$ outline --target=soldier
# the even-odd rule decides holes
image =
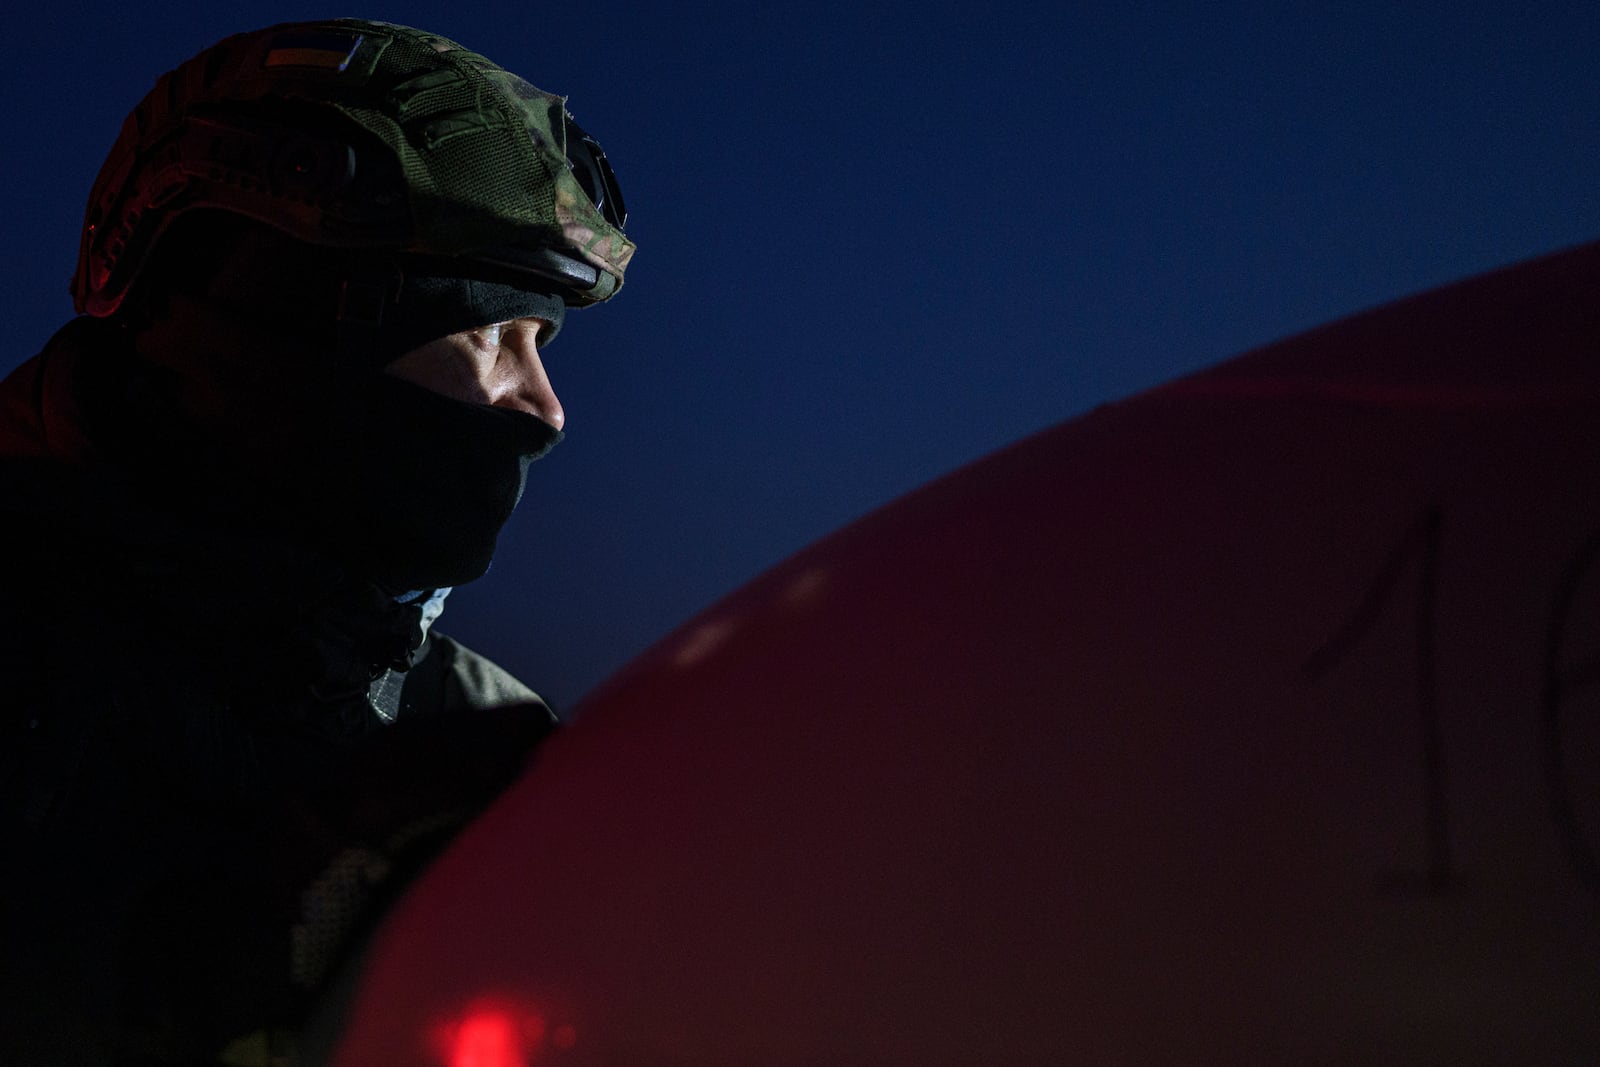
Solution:
[[[339,20],[282,25],[225,39],[163,77],[126,122],[91,192],[72,293],[79,316],[0,386],[0,519],[11,533],[0,616],[0,822],[5,868],[0,1063],[291,1063],[310,1007],[388,895],[517,772],[555,718],[533,692],[500,668],[431,629],[450,587],[483,575],[529,465],[560,439],[563,413],[538,355],[560,330],[566,309],[610,299],[632,255],[620,193],[605,155],[555,97],[449,40],[395,24]]]

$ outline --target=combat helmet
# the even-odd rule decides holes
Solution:
[[[71,292],[78,313],[104,318],[116,314],[173,221],[198,210],[222,210],[262,223],[311,246],[379,252],[495,269],[574,307],[605,301],[618,290],[635,247],[622,231],[627,216],[615,176],[600,146],[575,122],[562,97],[547,93],[451,40],[411,28],[373,21],[340,19],[279,25],[226,38],[162,77],[126,121],[91,191]]]

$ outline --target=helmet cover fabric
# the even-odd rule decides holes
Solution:
[[[569,306],[605,301],[620,287],[635,246],[586,193],[567,158],[576,130],[563,98],[541,90],[455,42],[408,27],[363,20],[339,19],[287,24],[228,37],[162,77],[127,120],[91,192],[72,293],[79,312],[106,317],[117,310],[163,232],[177,217],[201,207],[220,209],[262,222],[313,245],[520,264],[538,261],[525,253],[556,252],[565,270],[528,287],[557,291]]]

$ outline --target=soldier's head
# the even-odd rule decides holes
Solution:
[[[341,19],[281,25],[227,38],[165,75],[128,118],[91,192],[72,290],[79,312],[125,325],[141,358],[162,377],[175,415],[228,452],[317,546],[392,586],[443,585],[468,580],[486,569],[497,531],[520,496],[526,464],[553,444],[565,419],[538,352],[560,330],[566,310],[606,301],[619,290],[632,253],[620,190],[605,154],[556,97],[449,40],[395,24]]]

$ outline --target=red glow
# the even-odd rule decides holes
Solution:
[[[487,1011],[475,1013],[464,1020],[457,1031],[450,1060],[450,1067],[526,1067],[527,1063],[514,1019],[504,1012]]]
[[[543,1018],[535,1014],[517,1011],[505,1005],[478,1005],[468,1010],[457,1025],[449,1028],[447,1067],[527,1067],[545,1038],[546,1024]]]

